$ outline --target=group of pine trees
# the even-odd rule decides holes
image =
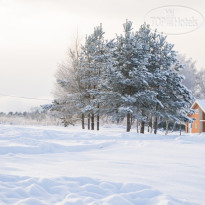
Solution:
[[[85,42],[80,48],[76,42],[76,48],[69,51],[69,63],[60,66],[56,76],[57,80],[57,87],[56,98],[52,105],[51,110],[59,115],[62,120],[66,123],[79,119],[79,115],[82,120],[82,128],[85,129],[85,119],[87,119],[88,129],[94,130],[95,119],[97,123],[97,131],[99,127],[100,116],[108,116],[113,121],[119,122],[126,119],[127,125],[126,131],[129,132],[134,124],[140,124],[140,132],[144,133],[146,123],[154,129],[154,133],[157,133],[158,120],[162,119],[167,122],[172,121],[180,123],[182,122],[193,121],[186,114],[191,112],[190,107],[193,100],[192,93],[182,84],[184,77],[178,73],[183,67],[177,58],[177,53],[173,49],[174,46],[166,41],[166,37],[155,30],[153,31],[147,24],[143,24],[138,31],[133,31],[132,22],[127,21],[123,25],[124,33],[116,36],[116,38],[111,40],[104,39],[104,32],[101,25],[95,28],[93,33],[85,38]]]

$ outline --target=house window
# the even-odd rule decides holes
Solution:
[[[197,124],[195,124],[195,128],[197,128]]]
[[[196,110],[195,108],[195,114],[198,114],[199,113],[197,108]]]

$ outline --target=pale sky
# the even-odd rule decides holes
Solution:
[[[66,53],[70,45],[71,46],[77,32],[82,38],[87,34],[92,33],[94,27],[102,23],[107,38],[114,38],[116,33],[122,33],[122,25],[127,19],[133,21],[133,25],[136,30],[144,23],[145,15],[152,9],[168,5],[183,6],[188,7],[199,13],[205,17],[205,0],[142,0],[52,0],[0,0],[0,97],[0,111],[6,112],[11,111],[22,111],[28,109],[28,107],[49,103],[49,101],[29,100],[20,98],[6,97],[1,96],[1,94],[17,96],[29,98],[38,98],[51,99],[55,80],[54,76],[59,64],[66,59]],[[197,61],[197,68],[205,67],[205,22],[193,32],[179,35],[168,35],[167,40],[169,42],[175,44],[175,50],[192,58]],[[198,19],[197,13],[190,13],[190,15],[195,15]],[[182,12],[183,17],[183,9],[178,12]]]

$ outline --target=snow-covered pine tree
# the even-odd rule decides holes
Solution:
[[[182,67],[177,58],[177,53],[173,49],[174,45],[170,44],[166,41],[166,37],[162,34],[157,33],[157,31],[151,31],[150,26],[145,24],[140,27],[139,33],[141,38],[147,46],[146,52],[149,55],[147,67],[148,71],[152,74],[153,77],[149,83],[150,87],[149,89],[157,93],[157,104],[153,107],[152,105],[150,108],[152,115],[155,116],[154,126],[156,135],[157,131],[157,123],[158,117],[173,119],[175,117],[178,121],[182,118],[185,119],[184,111],[188,112],[190,111],[188,108],[193,99],[191,93],[186,87],[182,85],[182,76],[180,76],[178,72]],[[176,91],[176,96],[172,91]],[[179,116],[177,112],[181,113]]]
[[[96,113],[97,117],[97,130],[99,130],[99,126],[100,102],[101,104],[100,95],[100,90],[99,88],[101,79],[101,75],[103,68],[104,70],[105,62],[105,50],[106,52],[104,38],[103,36],[104,34],[101,23],[100,26],[94,28],[94,32],[86,38],[85,44],[82,48],[81,67],[81,75],[83,75],[83,81],[86,88],[87,96],[86,106],[84,109],[88,114],[89,116],[91,113],[91,129],[94,130],[94,116]]]
[[[90,122],[91,114],[93,117],[94,113],[94,109],[91,105],[91,99],[90,92],[89,92],[92,87],[91,75],[92,75],[91,73],[93,69],[92,68],[92,53],[93,49],[92,47],[93,37],[91,34],[90,36],[86,36],[85,43],[81,47],[80,64],[80,68],[78,74],[80,77],[82,81],[83,86],[85,89],[85,107],[82,108],[82,112],[86,114],[84,115],[87,115],[88,121],[88,129],[90,129]],[[95,129],[93,128],[94,124],[94,120],[92,117],[92,129]]]
[[[180,75],[179,74],[178,72],[174,71],[171,72],[167,72],[166,76],[165,74],[166,80],[166,92],[165,90],[167,97],[164,99],[163,104],[163,109],[160,109],[161,113],[160,113],[163,118],[166,122],[166,123],[168,127],[168,121],[172,121],[176,122],[180,124],[188,122],[193,122],[193,119],[190,118],[186,115],[194,112],[190,108],[193,101],[193,97],[190,91],[182,84],[184,77]],[[168,131],[167,129],[166,133],[167,135]]]
[[[91,79],[94,83],[92,88],[90,91],[92,98],[91,102],[92,104],[95,108],[95,112],[97,120],[97,130],[99,130],[99,125],[100,113],[103,113],[100,111],[101,103],[102,103],[101,96],[101,91],[100,86],[101,88],[100,82],[101,84],[101,78],[103,70],[106,69],[107,59],[108,58],[107,53],[107,49],[106,44],[104,38],[104,33],[102,28],[102,24],[100,24],[100,26],[94,28],[93,38],[94,36],[93,46],[94,50],[93,55],[93,67],[94,69],[92,73],[92,77]]]
[[[132,22],[128,21],[123,25],[124,29],[124,35],[118,35],[115,41],[111,41],[108,45],[110,48],[110,56],[111,54],[110,62],[111,62],[103,74],[103,79],[102,86],[104,90],[104,103],[108,109],[107,114],[111,114],[114,119],[122,119],[127,118],[127,132],[129,132],[131,128],[131,119],[133,120],[137,117],[145,121],[146,116],[143,116],[143,112],[148,109],[149,104],[155,103],[155,92],[149,90],[149,82],[152,76],[148,71],[146,67],[147,65],[149,56],[143,51],[143,46],[140,41],[139,36],[132,31]]]

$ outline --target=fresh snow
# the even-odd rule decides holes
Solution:
[[[81,130],[78,126],[65,128],[59,127],[48,127],[18,126],[0,125],[0,205],[93,205],[185,205],[204,204],[205,200],[205,134],[199,134],[185,135],[180,136],[176,133],[166,136],[162,133],[157,135],[151,134],[137,134],[134,129],[131,133],[127,133],[121,128],[104,128],[98,132],[96,131]]]

